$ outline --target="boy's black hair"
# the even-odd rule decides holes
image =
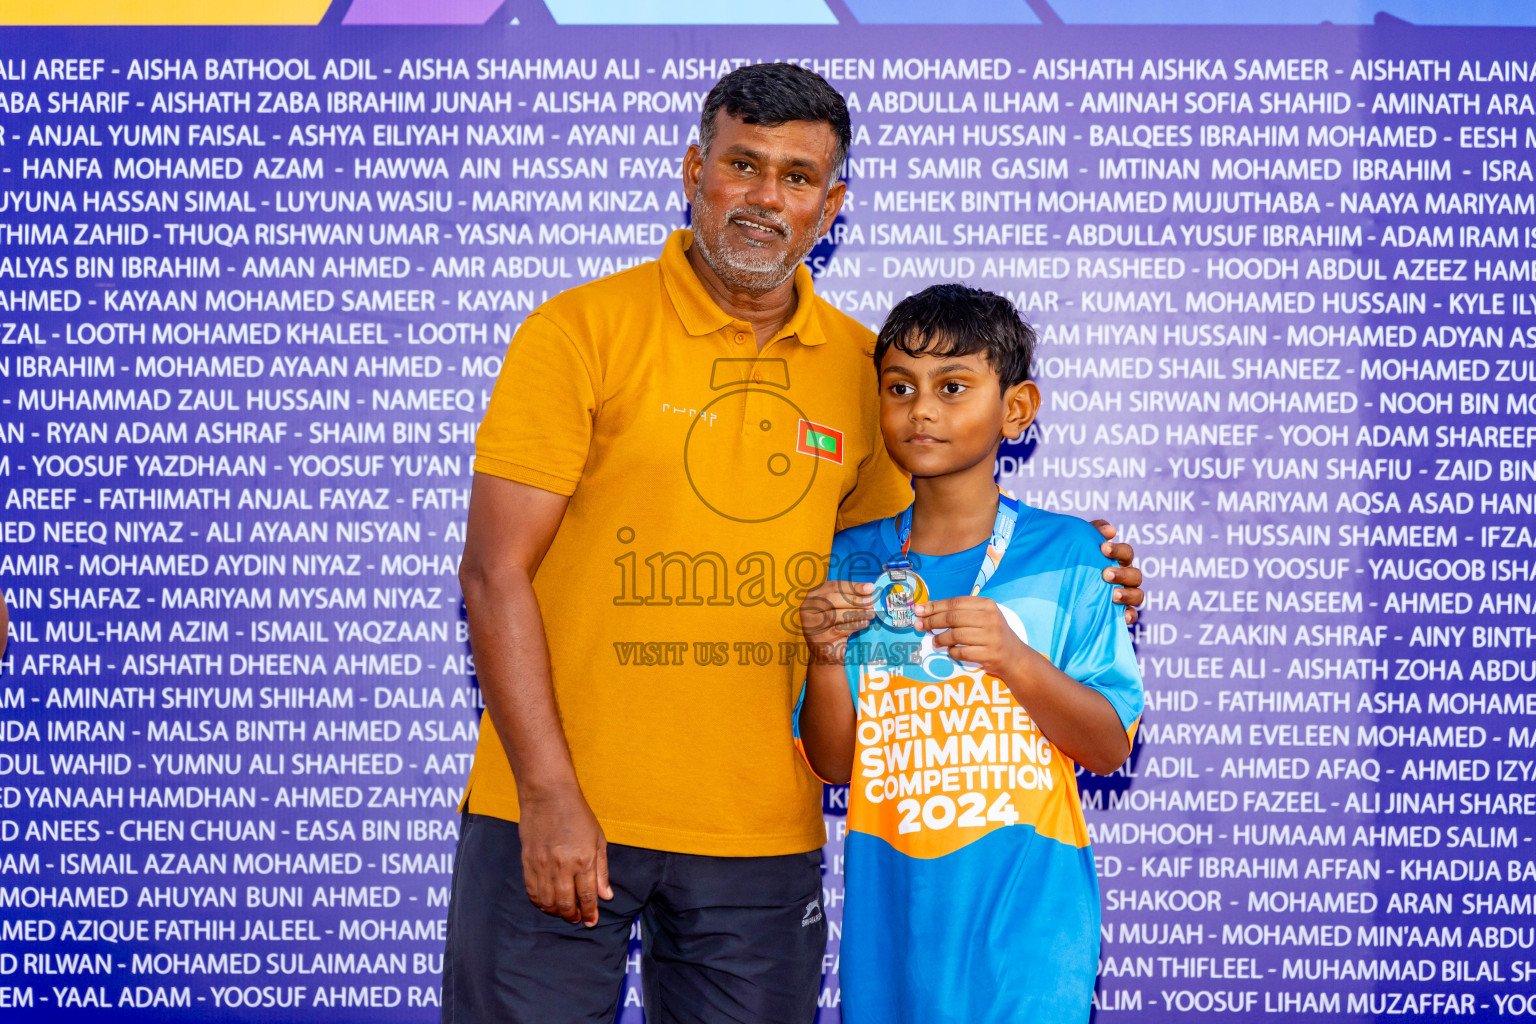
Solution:
[[[776,127],[792,121],[823,122],[831,127],[838,141],[834,174],[840,174],[852,140],[850,116],[844,98],[819,75],[800,66],[784,63],[743,65],[722,77],[709,92],[702,107],[699,148],[707,154],[714,135],[716,115],[721,111],[748,124]]]
[[[998,374],[1002,391],[1030,378],[1036,338],[1034,330],[1024,322],[1011,302],[1001,295],[955,283],[936,284],[897,303],[878,334],[874,355],[877,372],[887,351],[893,347],[908,355],[969,355],[982,351]]]

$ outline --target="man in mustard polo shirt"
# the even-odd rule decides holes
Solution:
[[[783,63],[739,68],[716,85],[703,108],[700,145],[689,148],[683,172],[695,230],[674,232],[659,260],[561,293],[529,316],[512,342],[479,436],[461,579],[486,713],[465,800],[449,916],[442,1019],[446,1022],[609,1022],[616,1011],[633,919],[642,920],[644,1001],[649,1022],[809,1022],[815,1013],[827,927],[820,903],[821,786],[795,751],[790,716],[805,669],[795,609],[821,579],[834,531],[895,513],[911,502],[911,488],[881,444],[869,331],[816,298],[803,259],[840,211],[845,187],[837,178],[852,134],[843,98],[814,73]],[[1124,603],[1138,604],[1140,575],[1117,544]]]

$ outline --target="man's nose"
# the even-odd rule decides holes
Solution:
[[[776,174],[762,174],[753,178],[745,197],[749,203],[776,212],[784,209],[785,193],[783,185]]]

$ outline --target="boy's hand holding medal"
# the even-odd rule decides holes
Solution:
[[[810,649],[811,664],[842,664],[848,637],[866,627],[874,616],[873,607],[874,584],[829,579],[808,593],[802,603],[800,611],[801,628]]]
[[[916,630],[932,632],[932,645],[956,660],[979,665],[987,672],[1007,682],[1021,678],[1020,669],[1025,660],[1039,655],[1025,643],[1000,606],[991,598],[975,595],[956,597],[920,604],[916,608]]]

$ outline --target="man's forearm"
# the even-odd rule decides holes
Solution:
[[[569,749],[559,717],[550,674],[548,649],[539,604],[527,573],[519,568],[492,573],[467,564],[461,577],[476,668],[486,709],[511,765],[522,802],[579,790]]]

